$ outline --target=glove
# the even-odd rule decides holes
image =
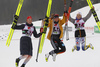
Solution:
[[[43,27],[40,28],[40,33],[44,32],[43,31]]]
[[[15,29],[17,25],[13,26],[10,28]]]
[[[94,11],[95,7],[94,8],[94,5],[92,9],[89,10]]]
[[[51,15],[51,19],[53,19],[55,14],[52,13]]]
[[[94,5],[92,9],[95,9]]]
[[[64,16],[68,17],[67,16],[68,12],[66,11],[64,11]]]
[[[68,13],[67,9],[65,12],[64,10],[64,13]]]
[[[67,13],[64,13],[64,16],[67,17]]]

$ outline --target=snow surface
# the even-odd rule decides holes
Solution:
[[[56,60],[56,62],[53,62],[52,60],[52,56],[50,56],[49,61],[50,62],[45,62],[45,54],[52,50],[53,49],[51,45],[49,40],[45,39],[45,41],[42,54],[39,55],[39,63],[35,62],[36,56],[38,45],[38,41],[39,41],[38,37],[37,39],[32,36],[33,48],[34,48],[33,51],[33,56],[32,58],[26,66],[27,67],[100,67],[100,43],[99,45],[100,41],[99,42],[100,38],[100,34],[94,33],[93,30],[89,32],[87,32],[87,38],[86,36],[87,42],[87,44],[92,43],[94,47],[94,50],[89,49],[86,51],[85,52],[81,50],[78,53],[77,51],[73,52],[71,51],[73,46],[75,45],[75,42],[74,33],[73,31],[69,32],[69,36],[70,40],[68,41],[67,42],[65,38],[64,41],[64,43],[66,47],[66,52],[60,55],[57,55]],[[21,31],[17,30],[14,33],[14,35],[11,42],[10,47],[7,47],[6,44],[7,36],[8,36],[11,25],[1,25],[0,28],[0,67],[15,67],[15,59],[20,56],[19,47],[20,40],[19,40],[21,36]],[[83,16],[84,17],[89,11],[89,7],[88,6],[81,9],[75,11],[71,13],[71,15],[74,19],[77,13],[78,12],[82,12]],[[93,15],[87,22],[85,25],[87,27],[94,27],[96,25]],[[99,3],[95,5],[94,5],[97,12],[99,19],[100,17],[100,3]],[[38,22],[33,22],[34,25],[37,26],[41,25],[40,21],[36,21]],[[74,28],[74,25],[71,23],[69,23],[69,26]],[[19,65],[19,67],[20,67],[20,66],[24,60],[22,60]],[[39,32],[39,29],[36,30]]]

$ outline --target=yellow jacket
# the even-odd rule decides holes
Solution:
[[[58,21],[61,33],[59,38],[61,39],[63,36],[63,29],[62,25],[66,22],[67,16],[66,18],[63,14],[63,19],[61,19],[63,20],[59,19],[59,23]],[[53,27],[53,20],[51,19],[49,19],[49,25],[48,23],[49,31],[47,37],[47,39],[51,40],[51,38]]]

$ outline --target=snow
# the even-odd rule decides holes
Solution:
[[[45,54],[52,50],[53,49],[51,45],[49,40],[45,39],[45,41],[42,54],[39,55],[39,63],[35,62],[37,52],[38,44],[39,39],[37,37],[37,39],[32,36],[33,48],[34,48],[33,51],[33,56],[31,60],[30,60],[26,66],[27,67],[100,67],[100,63],[99,65],[100,59],[100,44],[99,46],[100,40],[99,42],[100,38],[99,39],[100,35],[98,32],[98,34],[93,32],[93,29],[92,32],[87,32],[87,38],[86,36],[87,44],[92,43],[94,47],[94,50],[89,49],[86,51],[85,52],[81,50],[79,52],[77,51],[71,52],[72,48],[75,44],[74,31],[73,33],[74,29],[73,31],[69,32],[69,36],[70,40],[68,41],[67,42],[65,38],[64,41],[64,43],[66,47],[66,52],[60,55],[57,55],[56,60],[57,61],[53,62],[52,57],[51,55],[48,62],[45,62]],[[19,40],[21,36],[21,31],[17,30],[14,33],[14,35],[11,42],[10,47],[7,47],[6,44],[7,36],[8,36],[11,25],[1,25],[0,28],[0,67],[15,67],[15,59],[20,56],[19,47],[19,46],[20,41]],[[88,6],[81,9],[75,11],[71,13],[71,15],[74,19],[77,13],[78,12],[82,12],[83,16],[84,17],[89,11],[89,7]],[[93,16],[91,16],[91,18],[86,22],[85,26],[88,27],[94,27],[96,24]],[[97,12],[99,19],[100,17],[100,3],[99,3],[95,5],[94,6]],[[41,25],[40,21],[35,21],[37,22],[33,22],[33,23],[35,26],[39,26]],[[74,25],[73,24],[69,22],[69,26],[74,28]],[[24,60],[22,60],[19,65],[19,67],[20,67],[20,66]],[[36,30],[39,32],[39,29]]]

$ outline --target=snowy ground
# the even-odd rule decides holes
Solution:
[[[35,62],[37,49],[38,47],[38,43],[39,39],[38,38],[36,39],[33,37],[32,36],[33,48],[34,48],[33,51],[33,56],[32,58],[26,66],[27,67],[100,67],[100,44],[99,46],[100,40],[99,42],[100,38],[100,34],[96,33],[94,33],[92,29],[92,31],[88,31],[87,29],[87,44],[92,43],[94,47],[94,50],[89,49],[86,51],[85,52],[81,50],[78,52],[76,51],[72,53],[71,51],[73,46],[75,45],[74,32],[73,33],[74,29],[73,31],[69,32],[69,34],[70,40],[68,41],[67,42],[65,38],[64,40],[64,44],[65,44],[67,49],[66,52],[62,54],[57,56],[56,62],[54,62],[53,63],[52,58],[50,55],[49,62],[45,62],[45,58],[44,55],[53,49],[50,44],[49,40],[45,39],[45,41],[42,54],[39,55],[39,62],[37,63]],[[1,25],[0,28],[0,67],[15,67],[15,59],[20,56],[19,51],[19,40],[21,36],[21,31],[16,30],[14,34],[13,38],[11,42],[10,47],[7,47],[6,45],[6,41],[11,25]],[[89,7],[85,7],[83,8],[73,12],[72,14],[71,12],[71,15],[74,19],[75,17],[77,12],[79,11],[83,12],[82,13],[84,17],[88,12],[89,11]],[[93,16],[87,21],[87,22],[85,26],[88,27],[94,27],[96,24],[94,19]],[[95,8],[100,19],[100,3],[96,5],[95,4]],[[35,25],[37,26],[41,24],[37,21],[38,22],[34,22],[34,26]],[[74,27],[71,22],[70,24],[69,22],[69,26],[73,27],[73,30],[74,28]],[[23,59],[20,64],[21,65],[23,61]],[[36,30],[39,32],[39,29]]]

